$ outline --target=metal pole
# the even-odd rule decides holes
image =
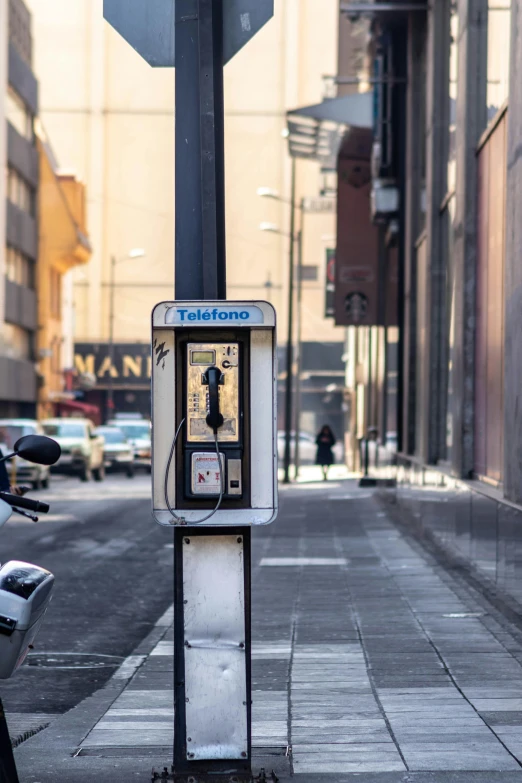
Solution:
[[[187,299],[202,299],[204,295],[203,280],[203,257],[201,177],[200,99],[199,94],[199,45],[198,0],[177,0],[175,7],[175,45],[176,57],[175,80],[175,296],[178,300]]]
[[[294,253],[295,231],[295,199],[296,177],[296,160],[292,157],[290,212],[290,229],[289,233],[290,239],[288,285],[288,317],[285,388],[285,437],[284,460],[284,474],[283,483],[288,484],[290,480],[291,442],[292,410],[293,353],[293,310],[294,288]]]
[[[175,39],[176,59],[175,78],[176,96],[175,151],[176,166],[175,189],[175,294],[177,299],[226,299],[226,287],[224,167],[223,52],[222,0],[176,0],[176,22]]]
[[[206,779],[248,781],[251,777],[251,722],[250,563],[251,541],[249,528],[175,527],[174,534],[174,704],[175,717],[172,779],[182,781]],[[175,156],[176,161],[175,184],[175,295],[178,300],[209,300],[226,298],[223,70],[223,0],[175,0],[176,91]],[[190,642],[185,637],[185,594],[184,571],[188,569],[184,557],[184,546],[198,552],[197,540],[204,541],[205,537],[214,539],[219,552],[229,539],[234,548],[242,547],[244,568],[244,626],[240,645],[245,651],[245,710],[248,729],[246,747],[239,758],[197,758],[194,735],[187,736],[188,687],[194,689],[194,676],[186,664]],[[226,707],[210,698],[207,704],[190,704],[200,712],[204,724],[207,714],[211,726]],[[197,620],[204,629],[208,607],[202,598],[197,609]],[[205,572],[206,586],[211,590],[222,574]],[[224,683],[213,683],[209,673],[208,694],[218,693]],[[204,569],[205,561],[193,554],[190,568]],[[223,601],[238,604],[239,596],[224,594]],[[211,642],[219,647],[219,638]],[[204,733],[209,727],[198,726]]]
[[[110,295],[109,318],[109,339],[108,354],[110,363],[109,372],[109,383],[107,395],[107,408],[109,415],[113,413],[114,404],[113,397],[114,392],[113,383],[112,369],[114,361],[114,308],[115,286],[115,272],[116,260],[115,256],[111,256],[110,275]]]
[[[368,329],[368,378],[367,399],[366,430],[365,434],[366,440],[365,475],[368,475],[369,454],[368,435],[369,429],[371,425],[371,420],[373,405],[373,369],[372,364],[373,360],[372,353],[372,328],[371,325]]]
[[[301,381],[302,359],[302,277],[303,255],[304,205],[304,200],[302,199],[300,205],[300,215],[301,213],[300,228],[297,238],[298,252],[297,261],[297,360],[295,390],[295,458],[295,478],[297,479],[299,474],[300,464],[299,436],[300,430],[301,400]]]

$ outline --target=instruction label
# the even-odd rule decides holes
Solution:
[[[224,458],[221,454],[219,462],[217,454],[209,452],[200,452],[192,454],[191,479],[191,488],[193,493],[199,495],[219,495],[221,490],[221,471],[224,471]],[[224,485],[224,474],[223,476],[223,487]]]

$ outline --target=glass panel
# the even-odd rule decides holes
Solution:
[[[5,323],[3,327],[5,342],[4,351],[4,355],[16,359],[24,359],[29,360],[33,358],[33,338],[30,332],[16,325]]]
[[[453,257],[454,247],[454,237],[455,197],[452,197],[448,204],[445,216],[445,220],[447,232],[447,255],[446,278],[446,314],[447,353],[448,359],[446,415],[446,459],[451,461],[453,444],[453,409],[452,405],[453,393],[454,363],[455,329],[455,278]]]
[[[67,438],[77,438],[82,439],[87,437],[86,429],[83,424],[67,421],[68,422],[52,423],[43,422],[42,424],[45,434],[52,437]]]
[[[487,65],[487,94],[488,122],[492,119],[509,95],[509,68],[511,13],[509,0],[488,0],[488,42]]]
[[[7,119],[23,137],[32,142],[33,140],[33,118],[21,98],[16,94],[12,88],[9,88],[7,93],[6,106],[6,115]]]
[[[449,62],[448,117],[449,123],[447,179],[447,192],[454,192],[456,184],[456,146],[455,142],[456,118],[457,80],[458,36],[458,17],[456,7],[452,5],[450,19],[450,51]]]

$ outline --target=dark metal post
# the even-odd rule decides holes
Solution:
[[[294,254],[295,232],[295,199],[296,177],[296,159],[292,157],[290,216],[290,224],[289,239],[290,243],[289,258],[288,293],[288,319],[286,365],[285,398],[285,437],[284,460],[284,475],[283,482],[288,484],[290,480],[291,442],[292,412],[293,353],[293,310],[294,288]]]
[[[114,404],[113,397],[113,383],[112,368],[114,360],[114,308],[115,286],[115,273],[116,259],[113,255],[111,258],[110,273],[110,298],[109,321],[109,339],[108,354],[110,363],[109,372],[109,385],[107,393],[107,407],[109,414],[113,413]]]
[[[251,690],[250,659],[250,573],[251,532],[246,528],[211,528],[177,527],[174,531],[174,699],[175,715],[173,779],[183,781],[199,779],[201,775],[224,779],[249,780],[251,776],[250,696]],[[209,300],[226,298],[223,72],[223,0],[176,0],[175,12],[176,88],[175,155],[176,163],[175,192],[175,299]],[[231,533],[240,535],[243,541],[245,592],[245,637],[248,734],[248,751],[242,759],[190,761],[186,723],[183,545],[184,536],[223,536]]]
[[[295,392],[295,451],[294,455],[295,469],[295,478],[298,479],[300,464],[300,453],[299,449],[300,443],[299,437],[300,429],[301,403],[301,381],[302,359],[302,275],[304,240],[303,236],[304,224],[304,199],[302,199],[300,205],[300,229],[297,236],[297,335],[296,343],[297,345],[297,352]]]
[[[175,285],[177,299],[222,299],[226,298],[225,248],[223,61],[223,0],[176,0],[176,26],[175,37],[176,59],[175,79],[176,91],[175,154],[176,162],[175,197],[176,250]]]

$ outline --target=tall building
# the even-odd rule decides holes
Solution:
[[[38,110],[38,85],[32,68],[33,50],[30,14],[22,0],[0,0],[0,89],[4,97],[0,102],[0,161],[7,175],[0,178],[0,200],[2,204],[0,223],[0,416],[34,416],[36,411],[37,388],[36,355],[37,302],[35,288],[36,264],[38,252],[38,238],[36,208],[39,175],[34,123]]]
[[[89,226],[94,250],[91,264],[75,273],[77,370],[95,370],[99,383],[87,397],[105,410],[108,389],[112,384],[116,410],[149,410],[148,348],[150,311],[156,302],[173,297],[174,227],[174,70],[151,68],[103,19],[102,0],[29,0],[34,19],[36,64],[41,86],[40,114],[63,166],[72,167],[87,184]],[[284,137],[287,110],[321,101],[325,94],[325,75],[335,74],[337,59],[338,0],[276,0],[274,18],[225,68],[225,102],[227,273],[229,298],[267,298],[277,307],[280,345],[285,347],[289,264],[289,207],[291,168]],[[306,269],[302,297],[302,338],[311,362],[308,373],[320,362],[313,380],[320,401],[325,395],[325,355],[331,356],[342,385],[342,332],[324,317],[324,284],[326,253],[335,232],[335,214],[321,213],[305,215],[302,265]],[[324,184],[316,163],[303,161],[298,165],[296,197],[316,196]],[[114,366],[107,361],[112,299],[113,304]],[[310,411],[306,428],[314,429],[321,412]],[[280,198],[259,197],[258,188],[268,189]],[[270,224],[271,231],[260,231],[261,224]],[[330,345],[326,354],[316,346]],[[142,248],[144,254],[130,252]]]
[[[73,304],[66,273],[72,266],[88,261],[90,250],[85,221],[84,186],[74,177],[62,177],[47,137],[41,127],[38,116],[39,87],[33,69],[33,43],[31,14],[22,0],[0,0],[0,87],[5,97],[0,102],[0,159],[7,175],[0,179],[0,202],[6,205],[0,211],[0,378],[0,416],[19,417],[54,414],[58,402],[71,405],[75,403],[63,395],[65,383],[64,368],[72,366]]]

